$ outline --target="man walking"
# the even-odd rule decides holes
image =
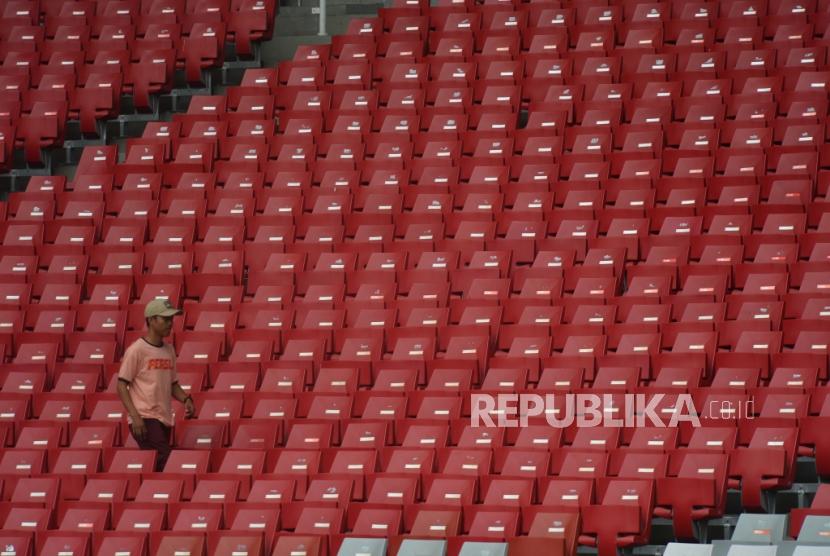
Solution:
[[[181,388],[177,378],[174,347],[163,340],[171,334],[174,317],[182,313],[166,300],[157,299],[148,303],[144,311],[147,333],[126,349],[119,372],[117,389],[119,396],[126,409],[132,435],[141,449],[153,449],[157,452],[155,471],[162,471],[170,454],[170,435],[173,424],[172,397],[184,404],[185,417],[189,419],[195,415],[195,408],[192,397]]]

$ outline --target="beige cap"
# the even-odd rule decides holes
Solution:
[[[169,317],[181,314],[182,311],[173,307],[169,301],[165,299],[154,299],[146,305],[144,313],[145,318],[149,318],[157,316]]]

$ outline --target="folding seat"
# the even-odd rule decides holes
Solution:
[[[733,347],[734,353],[777,353],[781,351],[782,334],[779,332],[756,332],[748,331],[742,333]]]
[[[795,455],[795,440],[793,434],[794,429],[758,427],[755,431],[747,448],[734,450],[730,458],[729,475],[740,479],[740,484],[742,495],[742,505],[746,508],[762,507],[761,492],[790,484],[792,480],[792,462]]]
[[[619,545],[628,546],[647,542],[642,536],[647,536],[650,528],[648,521],[650,514],[650,506],[640,500],[642,493],[628,494],[624,492],[615,501],[613,495],[607,492],[603,505],[583,507],[583,533],[579,538],[580,544],[596,545],[600,555],[611,555],[616,553]],[[651,499],[651,488],[647,487],[648,493],[645,497]],[[626,483],[633,484],[637,481],[621,481],[617,484]],[[647,490],[644,485],[637,489]]]
[[[342,506],[346,505],[352,498],[353,481],[346,479],[326,479],[318,478],[312,480],[308,487],[304,501],[313,503],[320,502],[328,502],[333,501]]]
[[[341,508],[325,507],[316,507],[312,505],[304,505],[296,524],[294,531],[298,534],[336,534],[342,532],[344,521],[344,512]]]
[[[797,389],[808,388],[814,386],[818,377],[818,370],[805,368],[786,368],[780,367],[775,370],[769,382],[769,387],[779,389]]]
[[[737,388],[744,391],[749,388],[754,388],[759,385],[760,377],[760,370],[751,368],[719,368],[716,373],[712,383],[712,387],[717,388]]]
[[[762,403],[760,409],[759,417],[764,418],[803,418],[807,416],[808,406],[808,401],[802,394],[770,394],[762,399]]]
[[[741,288],[740,292],[734,294],[758,296],[763,296],[784,295],[787,291],[788,276],[784,273],[764,272],[760,272],[744,276],[738,275],[738,281],[735,285]],[[739,283],[744,279],[743,283]]]
[[[97,554],[112,556],[120,551],[128,552],[131,554],[141,554],[147,549],[147,537],[146,533],[138,532],[108,532],[94,533],[92,540],[94,546]]]
[[[786,533],[786,516],[773,514],[769,515],[762,515],[743,513],[739,518],[734,532],[732,538],[733,542],[743,542],[748,544],[757,543],[773,543],[782,541]]]
[[[418,418],[425,419],[457,419],[461,417],[461,401],[454,396],[438,396],[430,394],[431,395],[416,396],[410,405],[410,413]],[[414,432],[410,428],[409,432],[410,436],[405,437],[404,441],[406,446],[407,439],[412,438],[418,445],[431,444],[436,441],[434,436],[425,437],[419,432]]]
[[[229,504],[226,508],[226,523],[231,533],[221,532],[208,533],[208,543],[216,542],[215,554],[223,553],[221,547],[226,544],[229,539],[240,544],[240,548],[247,547],[249,542],[253,542],[251,553],[257,553],[255,547],[257,543],[263,543],[267,546],[271,545],[273,534],[267,531],[279,531],[279,509],[271,505],[249,502],[244,504]],[[242,540],[247,538],[252,535],[251,541]],[[266,531],[264,539],[262,534],[262,530]]]
[[[824,538],[826,534],[823,516],[813,515],[807,515],[804,519],[804,521],[798,534],[798,542],[804,544],[808,543],[821,544],[825,544]],[[790,531],[792,531],[792,524],[790,524]],[[813,505],[815,508],[815,501]]]
[[[415,473],[429,472],[434,468],[435,451],[431,448],[390,448],[389,451],[381,452],[381,469],[386,473],[410,474]]]
[[[232,35],[236,54],[238,58],[256,57],[257,53],[256,48],[253,43],[270,37],[273,30],[272,23],[275,9],[273,2],[267,2],[260,0],[249,0],[235,4],[237,9],[233,9],[228,13],[227,26],[227,35]]]
[[[41,165],[48,162],[42,157],[41,149],[57,146],[62,143],[62,130],[65,117],[52,107],[47,107],[45,102],[36,103],[31,113],[22,115],[20,119],[20,125],[16,130],[16,144],[24,149],[27,163]]]
[[[679,465],[676,476],[657,479],[657,507],[655,514],[664,517],[672,516],[676,539],[695,538],[694,521],[723,514],[725,507],[727,461],[725,456],[718,454],[688,453],[679,453],[677,462],[671,465]],[[689,500],[696,501],[693,505],[688,504]]]
[[[21,477],[16,483],[9,499],[10,503],[24,503],[29,502],[38,507],[42,507],[54,509],[59,499],[59,479],[47,477],[38,478],[28,477]]]
[[[534,493],[533,482],[528,479],[493,478],[489,483],[483,497],[483,504],[495,507],[499,506],[518,507],[522,507],[530,505],[534,497]]]
[[[827,333],[816,331],[800,331],[796,338],[792,351],[797,353],[823,355],[827,352]]]
[[[59,510],[59,529],[62,531],[73,531],[87,534],[91,532],[97,532],[104,531],[110,524],[110,507],[108,503],[104,502],[70,502],[62,504]]]
[[[160,531],[149,534],[150,542],[150,551],[157,553],[174,553],[178,552],[187,553],[203,553],[206,539],[204,533],[198,532],[182,531],[172,532]]]
[[[297,496],[304,497],[310,475],[318,473],[320,466],[320,452],[313,450],[282,450],[279,454],[273,468],[272,473],[283,475],[296,481],[297,491]],[[252,486],[252,495],[254,491]]]
[[[219,66],[223,63],[224,53],[225,25],[221,22],[197,23],[192,25],[188,36],[183,38],[182,47],[185,71],[188,83],[193,84],[199,84],[203,82],[202,69]]]
[[[537,389],[554,390],[562,390],[569,391],[575,388],[580,388],[583,383],[583,371],[578,368],[565,368],[545,367],[542,371],[537,384]]]
[[[494,33],[492,32],[479,35],[476,44],[477,58],[483,62],[487,62],[497,60],[512,60],[516,58],[520,51],[521,47],[521,35],[514,29],[505,29]]]
[[[472,369],[454,368],[435,368],[429,376],[428,382],[425,387],[425,391],[437,391],[458,392],[470,390],[472,386]]]
[[[36,507],[25,507],[13,506],[5,518],[3,527],[4,531],[32,531],[45,532],[48,528],[50,523],[52,510],[50,508]]]
[[[82,492],[85,481],[85,475],[98,472],[101,465],[101,452],[96,449],[92,450],[88,449],[65,448],[60,450],[50,463],[49,472],[60,477],[62,486],[62,494],[65,498],[74,499]]]
[[[124,486],[108,484],[104,487],[107,493],[113,493],[114,501],[118,501],[120,491],[122,490],[132,498],[139,485],[140,474],[153,471],[156,453],[149,451],[142,451],[135,449],[117,449],[107,452],[109,461],[106,466],[108,472],[122,477],[125,482]],[[103,499],[108,497],[96,495],[97,499]],[[98,493],[97,489],[89,494]]]
[[[588,450],[608,451],[619,447],[619,431],[611,428],[596,428],[586,429],[584,428],[577,431],[576,435],[573,440],[571,447],[575,449]]]
[[[182,422],[177,425],[175,444],[176,447],[189,450],[198,449],[218,448],[224,446],[226,442],[228,433],[228,427],[227,423],[220,420],[213,420],[201,419],[194,422]],[[225,414],[221,412],[217,412],[209,417],[217,419],[216,415]],[[241,401],[236,410],[241,414]],[[240,418],[238,414],[236,418]]]
[[[618,477],[628,479],[637,479],[652,480],[666,475],[668,464],[668,456],[654,452],[638,453],[621,451],[615,455],[615,459],[620,460],[612,462],[612,466],[618,463],[619,467],[617,474]]]
[[[390,59],[385,59],[389,61],[376,60],[373,65],[374,67],[375,79],[381,80],[385,86],[395,89],[408,89],[412,88],[416,89],[423,88],[427,81],[428,73],[428,65],[421,63],[415,63],[404,60]]]
[[[465,528],[471,536],[484,538],[503,539],[517,535],[519,524],[519,509],[506,510],[483,508],[475,508],[471,511],[472,515],[465,516]]]
[[[80,302],[80,287],[76,284],[45,284],[40,294],[39,304],[46,308],[54,308],[54,309],[76,305]],[[57,325],[57,322],[52,323]]]
[[[192,501],[184,503],[170,503],[169,510],[168,520],[172,522],[171,531],[185,531],[216,530],[220,529],[222,522],[222,506],[212,503],[197,503]]]
[[[475,477],[454,477],[456,478],[426,477],[424,488],[426,490],[425,503],[448,506],[459,506],[473,504],[475,497],[474,487],[475,481]],[[411,534],[415,534],[416,525],[414,523]]]
[[[285,444],[286,448],[301,449],[318,449],[327,448],[332,445],[333,433],[333,428],[331,424],[321,423],[314,423],[298,422],[291,425]]]
[[[701,393],[703,410],[699,414],[702,419],[706,419],[710,418],[714,421],[724,421],[724,425],[733,420],[745,417],[745,413],[752,410],[752,406],[747,406],[747,396],[743,390],[736,393],[726,393],[715,389],[714,392],[710,393],[704,397]],[[727,377],[731,374],[735,378],[735,373],[726,373],[723,375]],[[742,385],[736,380],[736,388]],[[746,377],[745,373],[740,380],[743,381]],[[719,445],[723,444],[723,440],[718,440]]]
[[[118,436],[118,424],[113,423],[100,425],[94,424],[81,424],[77,427],[70,443],[70,448],[97,448],[101,447],[106,448],[114,446]]]
[[[147,478],[142,482],[135,496],[135,502],[140,503],[149,503],[170,504],[180,502],[183,490],[183,484],[182,480],[176,479],[151,479]]]
[[[382,504],[387,505],[414,504],[416,494],[418,491],[418,480],[414,477],[386,477],[382,475],[377,475],[369,478],[368,493],[366,499],[369,504]],[[362,517],[366,520],[366,516],[358,516],[358,521]],[[388,505],[384,507],[391,509]]]
[[[318,535],[299,535],[293,534],[291,535],[280,535],[276,540],[272,554],[275,556],[288,556],[293,552],[305,551],[310,556],[324,556],[328,553],[324,538]]]
[[[634,388],[638,385],[639,381],[640,370],[636,368],[608,367],[601,367],[597,372],[595,376],[594,383],[594,388],[611,389],[619,389],[630,390]],[[620,353],[618,349],[617,353]]]
[[[269,547],[270,543],[264,540],[261,534],[257,532],[246,534],[238,527],[234,527],[229,531],[208,532],[207,537],[207,549],[209,554],[217,554],[230,553],[234,551],[243,551],[248,554],[254,554],[261,553],[264,545]],[[253,525],[258,525],[258,523],[253,523]],[[250,530],[255,531],[255,527]]]

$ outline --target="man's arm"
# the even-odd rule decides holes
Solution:
[[[195,416],[195,406],[192,397],[182,388],[178,382],[173,383],[171,393],[173,398],[185,405],[185,417],[188,418]]]
[[[136,437],[142,440],[146,434],[146,428],[142,418],[135,407],[129,393],[129,383],[123,379],[119,379],[117,383],[117,392],[122,403],[125,407],[132,421],[131,428]]]
[[[171,394],[174,399],[178,401],[183,403],[189,396],[180,385],[177,381],[172,386]]]

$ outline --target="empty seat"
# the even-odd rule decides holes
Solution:
[[[385,556],[387,548],[387,539],[381,539],[357,538],[349,537],[344,539],[338,551],[338,556],[356,556],[359,554],[367,554],[373,556]]]
[[[733,543],[746,543],[773,544],[785,539],[787,532],[787,515],[740,514],[731,539]]]
[[[445,556],[447,549],[447,542],[444,540],[426,540],[404,539],[399,546],[397,556]]]
[[[663,553],[664,556],[712,556],[713,552],[713,545],[690,544],[684,543],[671,542],[666,545],[666,549]]]

